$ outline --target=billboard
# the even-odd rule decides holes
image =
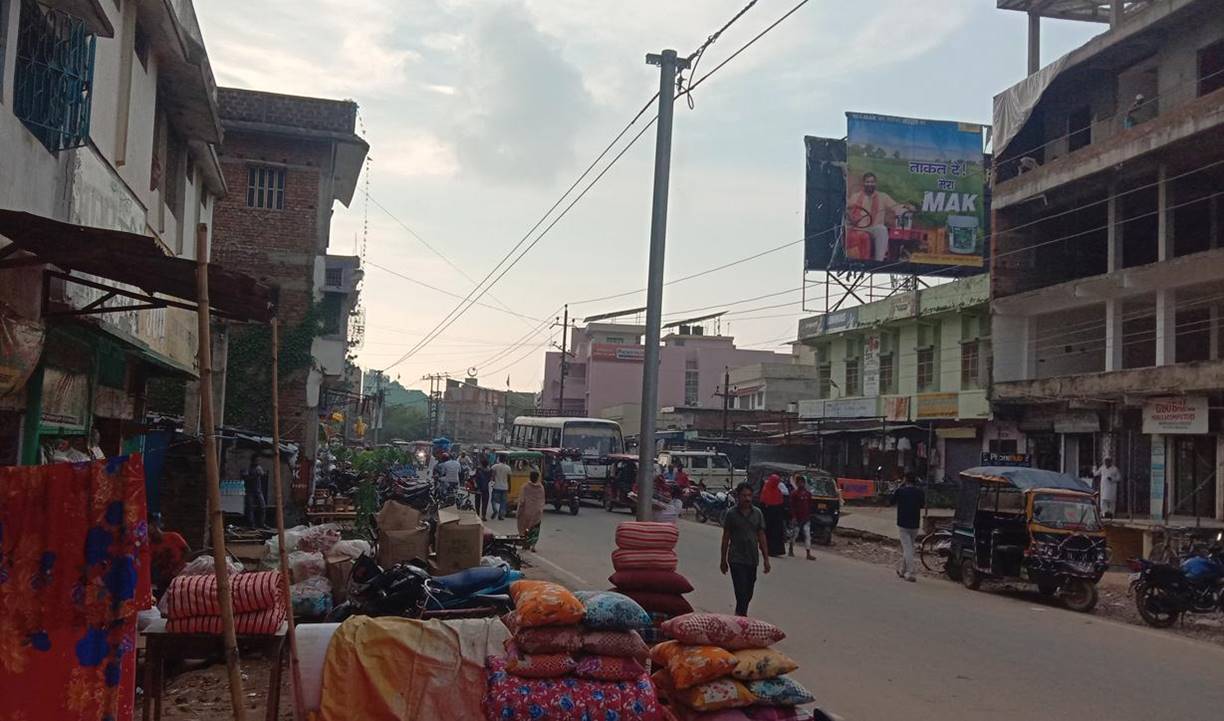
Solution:
[[[955,276],[976,274],[986,271],[989,192],[986,181],[987,156],[983,154],[983,126],[974,124],[849,113],[847,139],[806,137],[805,269]]]

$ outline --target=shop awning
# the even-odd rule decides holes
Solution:
[[[94,287],[108,294],[96,306],[72,312],[78,314],[169,306],[196,310],[196,261],[166,254],[154,238],[137,234],[67,223],[24,212],[0,210],[0,234],[11,241],[12,245],[0,249],[0,269],[45,264],[138,288],[143,294],[103,284],[96,280],[52,272],[53,277]],[[211,310],[215,315],[232,320],[266,322],[275,315],[276,292],[274,288],[245,275],[210,264],[209,269],[209,293]],[[107,307],[105,303],[114,296],[135,300],[144,305]],[[34,257],[15,257],[18,251],[24,251]]]

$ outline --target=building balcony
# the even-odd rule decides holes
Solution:
[[[997,382],[993,384],[990,395],[993,402],[1004,404],[1077,400],[1086,401],[1114,400],[1152,396],[1215,392],[1224,387],[1224,361],[1212,360],[1163,366],[1127,369],[1108,372],[1091,372],[1019,381]]]

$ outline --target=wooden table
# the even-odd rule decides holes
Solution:
[[[142,717],[143,721],[160,721],[164,688],[164,666],[167,659],[206,658],[215,654],[224,655],[222,636],[210,634],[186,634],[165,632],[165,620],[159,620],[140,633],[145,641],[145,662]],[[275,635],[241,635],[237,637],[239,645],[260,647],[265,655],[272,660],[267,697],[266,721],[276,721],[278,716],[281,686],[281,672],[288,650],[286,624]]]

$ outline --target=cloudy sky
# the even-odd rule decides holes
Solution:
[[[644,64],[644,55],[669,46],[686,55],[739,9],[746,0],[618,0],[207,0],[196,3],[218,84],[357,101],[371,152],[369,205],[360,191],[350,208],[336,206],[331,252],[353,253],[368,213],[368,270],[363,291],[368,331],[358,359],[365,368],[385,368],[407,353],[459,300],[402,279],[403,274],[453,294],[465,295],[527,232],[658,87],[657,70]],[[1025,67],[1025,17],[996,9],[992,0],[877,0],[848,13],[846,0],[813,0],[694,92],[695,109],[677,104],[667,254],[667,278],[681,277],[799,239],[803,234],[804,134],[843,137],[846,110],[990,123],[991,96],[1022,78]],[[460,375],[475,365],[484,384],[538,391],[549,332],[531,333],[567,301],[577,317],[644,305],[644,292],[599,302],[580,302],[645,287],[654,137],[650,132],[482,299],[443,334],[389,371],[411,387],[430,371]],[[803,309],[802,284],[801,244],[741,265],[666,288],[664,318],[702,309],[738,311],[722,324],[741,346],[785,351]],[[709,50],[697,71],[710,69],[792,6],[796,0],[762,0]],[[1043,59],[1048,62],[1103,29],[1098,25],[1045,21]]]

